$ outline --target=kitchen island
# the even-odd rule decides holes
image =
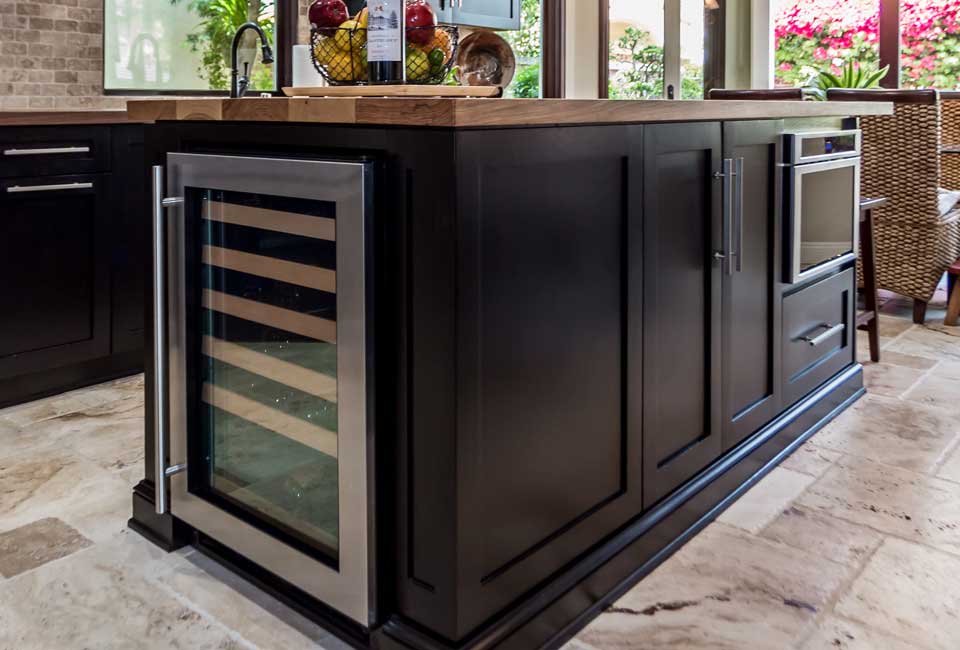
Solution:
[[[155,167],[157,310],[147,321],[160,333],[155,363],[148,370],[147,476],[135,489],[133,527],[170,549],[190,542],[366,647],[416,649],[557,647],[722,511],[801,443],[863,394],[862,370],[855,357],[855,276],[852,259],[798,281],[790,276],[782,161],[784,131],[837,129],[845,117],[891,113],[889,104],[762,102],[643,102],[429,99],[296,99],[131,101],[130,116],[155,123],[147,132],[147,158]]]

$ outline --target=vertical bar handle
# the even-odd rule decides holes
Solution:
[[[166,267],[164,260],[166,253],[166,238],[163,201],[164,195],[164,167],[159,165],[152,168],[152,185],[153,295],[154,328],[153,345],[154,379],[153,389],[154,407],[155,487],[155,501],[156,513],[162,515],[168,511],[167,492],[168,481],[166,472],[168,447],[167,379],[166,338],[167,323],[165,306],[166,288]]]
[[[734,163],[733,159],[723,159],[723,177],[722,239],[722,258],[723,272],[728,275],[732,273],[732,242],[733,214]]]
[[[744,185],[744,158],[740,157],[735,160],[734,173],[735,177],[734,194],[734,230],[736,242],[736,264],[735,271],[738,273],[742,272],[744,249],[743,219]]]

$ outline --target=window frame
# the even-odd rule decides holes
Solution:
[[[283,96],[283,86],[292,86],[292,48],[297,39],[299,14],[299,0],[275,0],[275,42],[270,44],[274,51],[274,64],[276,71],[276,89],[272,91],[248,90],[246,96],[256,96],[268,92],[275,96]],[[138,89],[106,88],[106,13],[104,10],[104,28],[101,35],[101,50],[104,59],[101,72],[101,91],[104,96],[152,97],[159,96],[180,96],[193,97],[200,96],[229,97],[229,90],[198,89],[186,90],[166,89],[162,90],[148,89]]]
[[[724,87],[725,53],[725,32],[727,2],[721,1],[717,10],[704,12],[704,98],[714,88]],[[664,100],[668,89],[672,84],[675,90],[681,88],[682,78],[680,47],[680,0],[662,0],[664,4],[665,33],[664,54]],[[598,98],[609,99],[609,64],[610,30],[609,0],[599,0],[599,71]]]

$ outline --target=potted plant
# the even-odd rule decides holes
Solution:
[[[856,62],[851,60],[844,65],[840,75],[836,75],[829,71],[822,71],[811,80],[808,90],[813,98],[820,101],[827,101],[827,91],[832,88],[863,89],[878,88],[880,80],[884,78],[889,70],[889,65],[879,70],[870,71]]]

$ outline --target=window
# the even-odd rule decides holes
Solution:
[[[601,95],[614,99],[656,99],[661,98],[702,99],[707,85],[704,79],[706,27],[709,12],[720,10],[719,0],[655,0],[640,2],[633,0],[601,0],[601,33],[606,33],[606,39],[601,38],[601,47],[607,46],[606,69],[601,71]]]
[[[771,8],[774,22],[775,50],[775,79],[778,86],[806,86],[823,70],[839,73],[847,61],[852,60],[869,69],[878,70],[880,60],[879,43],[879,0],[773,0]]]
[[[541,0],[521,0],[521,30],[502,32],[503,37],[509,42],[514,51],[517,64],[516,73],[510,85],[505,89],[504,96],[514,98],[538,98],[542,96],[542,77],[543,43],[541,11]]]
[[[254,19],[263,28],[275,52],[282,56],[286,53],[277,44],[275,0],[104,0],[104,89],[109,92],[171,92],[228,90],[230,81],[230,48],[235,30],[244,23]],[[256,61],[250,90],[271,91],[277,88],[274,66],[265,66],[260,61],[260,50],[255,33],[248,30],[239,55],[241,62]]]
[[[960,88],[960,4],[955,0],[901,0],[900,20],[902,36],[900,60],[901,86],[907,88],[934,88],[952,90]]]

